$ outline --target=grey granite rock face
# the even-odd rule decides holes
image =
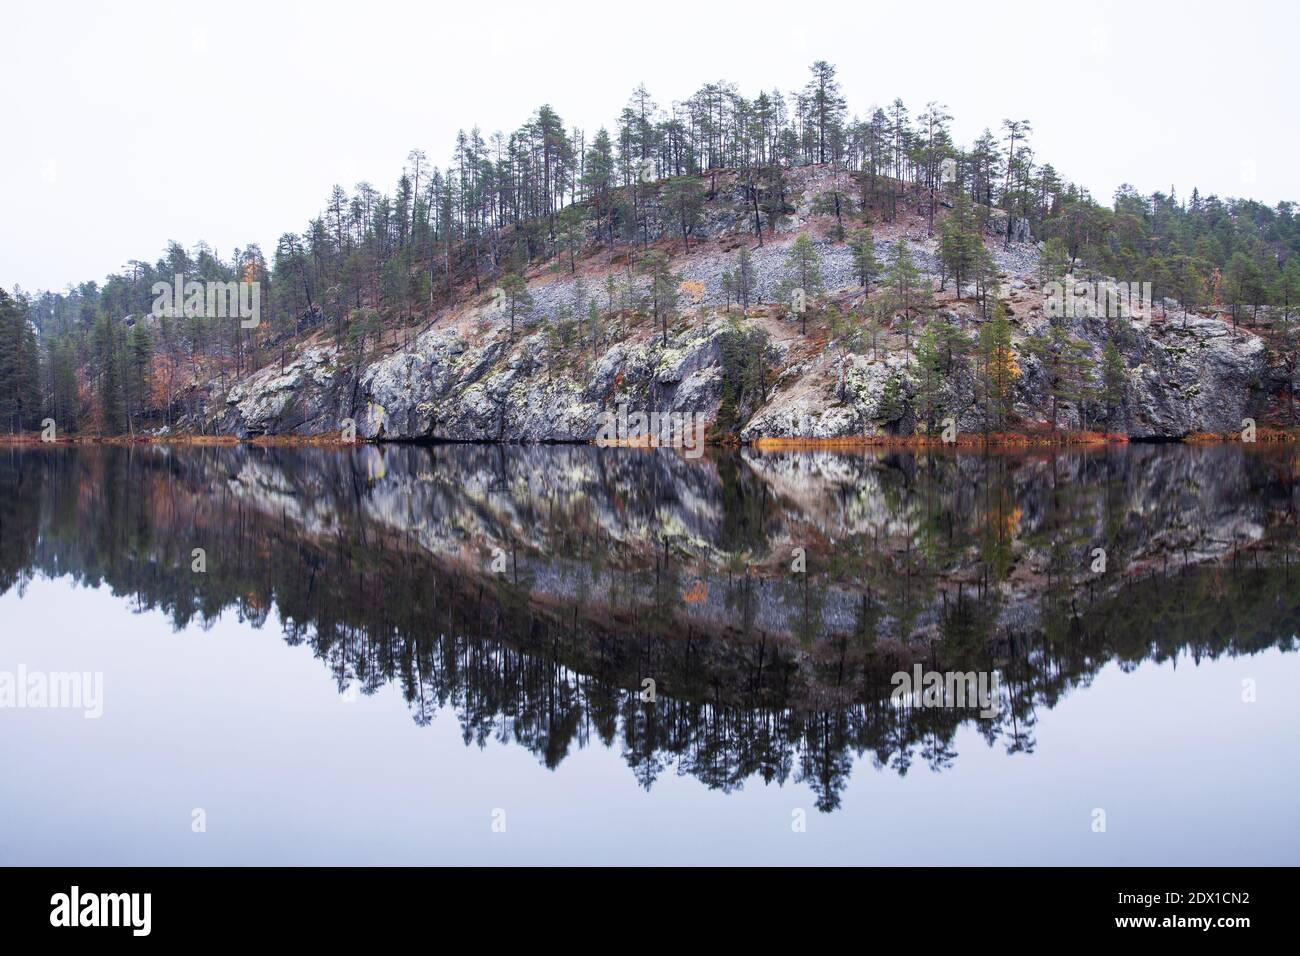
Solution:
[[[502,328],[473,343],[454,329],[429,331],[406,350],[376,359],[356,374],[330,346],[309,349],[283,368],[270,366],[235,383],[204,427],[240,437],[289,434],[316,435],[340,429],[349,417],[363,439],[429,439],[463,441],[590,441],[597,437],[603,414],[624,405],[633,410],[690,413],[714,420],[723,396],[722,336],[732,327],[724,315],[706,310],[703,315],[674,329],[665,348],[659,336],[601,342],[596,351],[577,345],[544,362],[543,332],[532,331],[511,342]],[[1234,432],[1261,407],[1268,373],[1262,341],[1214,319],[1191,317],[1186,322],[1129,322],[1121,346],[1128,377],[1124,407],[1103,423],[1095,407],[1085,423],[1074,403],[1059,403],[1056,422],[1060,428],[1099,427],[1125,431],[1135,438],[1178,437],[1196,431]],[[834,438],[911,433],[915,427],[916,369],[898,347],[887,352],[839,356],[832,347],[809,360],[786,359],[766,402],[741,428],[740,438]],[[1021,349],[1014,413],[1024,422],[1047,424],[1051,413],[1047,379],[1036,358]],[[939,384],[939,404],[963,432],[984,428],[974,376],[968,368]],[[1092,361],[1099,362],[1107,334],[1105,319],[1078,319],[1069,326],[1071,335],[1090,344]],[[1016,328],[1017,346],[1044,328],[1042,320]],[[957,311],[957,320],[971,336],[979,329],[974,315]],[[888,407],[885,388],[892,378],[902,400]]]
[[[467,345],[455,331],[431,332],[415,342],[410,351],[383,358],[367,367],[361,374],[354,411],[360,437],[478,441],[491,440],[545,442],[595,440],[604,414],[622,405],[640,411],[687,412],[714,418],[721,396],[719,335],[728,327],[723,319],[714,319],[675,333],[665,348],[657,336],[642,342],[615,341],[602,346],[599,355],[576,345],[555,360],[542,361],[542,333],[535,332],[510,343],[501,330],[479,345]]]
[[[230,388],[223,401],[203,424],[204,430],[244,438],[266,435],[319,435],[340,429],[340,421],[349,414],[350,370],[338,364],[338,351],[332,347],[319,346],[302,351],[293,361],[282,366],[277,362],[245,377]]]
[[[1018,217],[1014,218],[999,210],[993,210],[989,216],[986,225],[986,231],[991,235],[1005,238],[1009,227],[1011,232],[1011,242],[1024,244],[1033,242],[1033,237],[1027,220]]]
[[[1075,403],[1059,403],[1056,423],[1061,429],[1100,428],[1125,431],[1133,438],[1177,438],[1196,431],[1237,432],[1244,418],[1255,415],[1263,400],[1266,374],[1264,342],[1253,336],[1236,332],[1219,320],[1190,318],[1185,330],[1179,322],[1156,323],[1136,322],[1129,327],[1120,350],[1128,371],[1125,403],[1112,420],[1099,421],[1101,409],[1094,407],[1085,422]],[[915,368],[897,350],[886,357],[850,356],[846,361],[845,400],[840,401],[835,389],[798,387],[782,390],[744,426],[741,438],[842,438],[911,433],[914,423],[907,417],[918,387]],[[1048,424],[1051,412],[1047,378],[1037,359],[1021,350],[1013,412],[1023,423]],[[954,418],[959,431],[974,432],[985,427],[974,376],[967,369],[940,383],[937,405]],[[1091,344],[1091,359],[1099,364],[1107,335],[1103,320],[1078,320],[1069,327],[1070,334]],[[885,386],[892,376],[906,401],[902,415],[884,406]],[[1041,322],[1014,335],[1017,346],[1045,326]]]
[[[1241,430],[1243,418],[1256,414],[1264,398],[1264,384],[1267,373],[1264,344],[1258,337],[1238,332],[1219,320],[1190,316],[1185,324],[1175,319],[1159,322],[1137,321],[1126,325],[1119,347],[1127,370],[1126,399],[1117,420],[1106,425],[1138,439],[1180,437],[1196,431],[1233,432]],[[1018,391],[1019,411],[1028,417],[1044,418],[1043,411],[1049,407],[1046,381],[1035,358],[1021,357],[1022,375]],[[1091,359],[1098,362],[1107,336],[1105,319],[1079,319],[1070,324],[1070,333],[1092,345]],[[1081,428],[1078,409],[1064,404],[1057,411],[1061,428]]]
[[[1135,437],[1168,437],[1196,431],[1234,432],[1241,429],[1243,418],[1255,415],[1263,397],[1263,383],[1267,374],[1264,341],[1254,336],[1237,334],[1225,323],[1211,319],[1189,319],[1186,330],[1172,321],[1147,337],[1143,348],[1130,363],[1130,395],[1128,432]]]

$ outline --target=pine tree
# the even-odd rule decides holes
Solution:
[[[1012,343],[1010,324],[1004,307],[1000,301],[995,301],[992,319],[981,328],[979,339],[981,375],[985,404],[985,429],[996,429],[1003,428],[1009,414],[1014,383],[1020,376],[1020,369]]]
[[[559,214],[557,224],[558,240],[566,248],[571,274],[576,272],[576,252],[582,246],[585,236],[585,209],[581,206],[575,204],[565,207]]]
[[[927,433],[933,432],[939,411],[939,399],[942,382],[942,356],[936,322],[929,322],[917,337],[915,355],[917,380],[916,401],[918,417],[925,423]]]
[[[1296,392],[1300,387],[1300,325],[1293,323],[1286,323],[1275,338],[1273,349],[1284,377],[1286,391],[1288,416],[1291,423],[1296,425]]]
[[[681,281],[679,276],[672,273],[667,255],[660,250],[652,250],[646,254],[640,265],[640,271],[650,279],[650,297],[653,320],[662,328],[662,344],[667,347],[667,330],[670,317],[674,314],[678,303],[678,287]]]
[[[500,284],[509,318],[510,324],[510,338],[514,338],[516,326],[516,317],[518,313],[528,311],[533,307],[534,301],[528,290],[526,281],[518,274],[510,273],[503,277]]]
[[[1088,356],[1089,347],[1087,343],[1070,336],[1063,325],[1053,323],[1028,341],[1027,349],[1040,363],[1047,381],[1047,389],[1051,404],[1050,422],[1053,432],[1058,428],[1059,406],[1063,403],[1081,404],[1086,398],[1087,377],[1092,364]]]
[[[1204,280],[1194,258],[1185,256],[1180,258],[1173,268],[1173,293],[1183,307],[1183,327],[1186,328],[1189,311],[1200,307],[1204,297]]]
[[[990,320],[990,292],[996,293],[998,289],[998,276],[996,264],[991,251],[981,242],[976,249],[972,265],[972,276],[975,285],[977,302],[980,306],[982,316],[986,321]]]
[[[720,432],[731,432],[737,423],[751,416],[755,410],[767,401],[767,391],[771,368],[778,361],[779,355],[770,343],[767,333],[757,329],[743,331],[733,323],[733,327],[721,335],[720,363],[722,375],[722,397],[714,428]]]
[[[587,319],[589,339],[593,355],[594,357],[604,333],[604,326],[600,310],[594,298],[588,301]]]
[[[1236,252],[1228,263],[1226,278],[1231,304],[1234,329],[1239,322],[1239,309],[1247,305],[1253,306],[1256,314],[1262,297],[1263,281],[1261,270],[1251,258],[1242,252]]]
[[[1280,306],[1284,324],[1290,325],[1300,303],[1300,253],[1293,253],[1280,271],[1277,282],[1277,287],[1274,293],[1274,299]]]
[[[695,176],[679,176],[668,179],[664,187],[664,205],[671,214],[671,221],[674,231],[683,239],[684,251],[689,252],[689,239],[693,231],[699,227],[704,204],[705,192],[704,186]]]
[[[126,427],[120,334],[113,319],[104,316],[97,330],[98,348],[101,358],[100,393],[99,397],[101,433],[112,436],[122,434]]]
[[[0,425],[12,433],[39,426],[41,403],[39,348],[34,330],[29,322],[27,301],[19,295],[16,299],[0,288]]]
[[[834,67],[825,61],[818,60],[810,68],[812,76],[806,88],[806,94],[815,127],[817,139],[817,163],[827,163],[828,151],[833,144],[836,131],[847,109],[846,103],[841,94]]]
[[[786,274],[784,285],[787,297],[794,295],[802,295],[803,308],[800,312],[801,334],[806,334],[806,318],[810,301],[822,291],[824,283],[821,267],[821,256],[806,233],[801,233],[791,245],[785,264]]]
[[[126,386],[128,426],[133,433],[135,417],[143,413],[147,407],[150,397],[152,378],[151,372],[153,351],[152,336],[149,330],[141,323],[137,322],[131,329],[128,337],[127,350]],[[231,323],[237,328],[237,323]]]
[[[836,220],[833,236],[837,242],[842,242],[845,237],[843,217],[853,212],[853,199],[840,187],[838,165],[837,162],[834,178],[830,187],[817,195],[810,206],[810,212],[815,215],[833,215]]]
[[[924,285],[924,278],[914,262],[907,239],[900,239],[895,244],[892,251],[891,261],[887,274],[887,280],[891,290],[895,307],[903,311],[901,324],[905,337],[905,345],[910,353],[913,312],[925,305],[928,299],[928,290]]]
[[[893,370],[888,377],[882,390],[878,408],[879,417],[884,421],[889,423],[901,421],[906,415],[908,411],[908,403],[905,384],[899,372]]]
[[[747,312],[757,285],[757,275],[748,246],[742,245],[739,250],[737,260],[736,269],[733,275],[734,291],[743,313]]]
[[[570,323],[569,318],[563,311],[554,317],[545,321],[542,332],[542,347],[548,383],[553,382],[554,372],[563,354],[567,341],[566,328]]]
[[[68,432],[76,431],[79,425],[79,392],[76,371],[75,351],[69,341],[60,340],[50,343],[47,379],[50,391],[49,411],[61,430]]]
[[[970,337],[966,335],[957,323],[944,313],[935,321],[936,329],[936,339],[944,374],[953,377],[965,368],[967,359],[973,347],[973,343]]]
[[[869,290],[873,281],[879,276],[881,268],[874,251],[874,238],[869,224],[855,232],[850,241],[850,248],[854,269],[863,288]]]
[[[976,228],[969,198],[961,191],[954,199],[952,211],[940,225],[939,258],[943,269],[955,279],[957,298],[961,298],[963,288],[975,266],[979,250],[983,249],[983,241]]]

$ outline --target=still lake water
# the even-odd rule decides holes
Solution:
[[[0,864],[480,863],[1300,864],[1299,459],[1287,448],[1146,446],[1050,454],[718,452],[693,461],[672,452],[565,447],[393,447],[338,449],[108,447],[0,449],[0,680],[78,672],[103,681],[95,720],[76,708],[0,705]],[[891,675],[913,667],[998,675],[998,711],[894,705]]]

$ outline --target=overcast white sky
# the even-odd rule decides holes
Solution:
[[[714,79],[734,80],[743,94],[802,86],[813,59],[836,63],[853,113],[901,96],[914,112],[931,99],[948,104],[962,145],[1005,117],[1030,118],[1037,156],[1106,200],[1121,181],[1149,190],[1247,195],[1268,202],[1300,198],[1296,105],[1300,4],[1288,2],[912,2],[621,2],[361,3],[317,2],[110,3],[10,0],[4,12],[4,51],[0,58],[0,285],[32,290],[103,277],[132,258],[157,259],[169,238],[190,246],[203,239],[225,256],[236,246],[258,241],[269,254],[284,231],[298,231],[322,208],[331,185],[368,181],[390,190],[411,147],[421,147],[440,165],[447,161],[458,127],[513,130],[542,102],[550,102],[569,126],[610,125],[638,81],[664,106]]]

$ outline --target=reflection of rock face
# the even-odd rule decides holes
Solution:
[[[946,596],[983,577],[989,535],[997,535],[1006,575],[988,585],[1000,598],[997,615],[1027,624],[1037,621],[1036,601],[1048,585],[1110,593],[1154,564],[1181,566],[1215,559],[1261,540],[1269,527],[1271,503],[1250,492],[1251,462],[1239,447],[1164,450],[1142,445],[1110,453],[1015,459],[945,454],[848,456],[829,453],[745,454],[696,463],[670,452],[614,452],[587,446],[553,447],[454,446],[430,449],[363,447],[354,453],[310,452],[320,472],[311,483],[350,491],[357,473],[367,488],[360,500],[316,498],[294,487],[275,463],[300,460],[302,452],[231,452],[242,460],[227,489],[256,510],[289,517],[310,533],[336,533],[340,517],[354,512],[371,527],[403,536],[429,554],[460,563],[466,575],[487,575],[493,547],[509,553],[511,567],[527,575],[534,600],[559,603],[581,596],[595,607],[663,603],[657,589],[670,579],[679,594],[694,588],[692,601],[671,601],[670,615],[716,631],[734,623],[738,553],[759,573],[747,582],[751,629],[777,634],[852,633],[857,627],[864,592],[879,606],[878,638],[905,643],[923,638],[937,628]],[[1110,575],[1096,581],[1090,571],[1093,548],[1105,547]],[[790,555],[801,546],[811,557],[806,577],[790,573]],[[936,540],[934,522],[944,522],[945,534]]]
[[[1269,540],[1280,508],[1262,477],[1286,464],[1282,453],[1246,452],[1241,446],[1183,447],[1132,446],[1112,451],[1017,457],[949,454],[804,452],[719,454],[693,461],[675,452],[564,446],[455,445],[434,447],[360,446],[353,451],[228,448],[196,455],[177,448],[166,453],[194,483],[314,538],[373,534],[398,540],[472,580],[492,580],[492,555],[508,554],[511,571],[527,579],[530,598],[545,605],[582,600],[593,613],[652,611],[647,620],[682,620],[711,632],[734,630],[807,638],[860,631],[863,597],[871,602],[874,638],[901,646],[927,639],[940,627],[946,600],[977,584],[998,620],[1033,624],[1049,587],[1065,594],[1111,594],[1152,567],[1196,565]],[[1097,547],[1105,548],[1108,573],[1099,578],[1089,570]],[[806,553],[806,573],[790,570],[796,548]],[[736,601],[744,600],[746,617],[738,629]]]
[[[936,669],[998,671],[1004,688],[1004,717],[979,726],[1014,749],[1026,748],[1025,721],[1108,661],[1246,652],[1288,641],[1300,622],[1300,576],[1295,565],[1295,459],[1286,450],[1137,447],[1102,453],[1022,457],[891,454],[726,454],[695,462],[665,451],[471,446],[291,450],[246,447],[37,449],[0,459],[0,590],[38,569],[100,583],[170,612],[180,626],[231,606],[259,626],[274,608],[290,643],[307,642],[341,683],[400,683],[419,720],[454,701],[469,734],[506,733],[555,764],[588,720],[607,741],[619,736],[647,786],[669,755],[713,786],[731,787],[753,773],[798,774],[819,780],[829,809],[847,772],[846,753],[870,748],[883,763],[905,770],[921,740],[949,740],[968,711],[898,711],[888,705],[891,672],[919,660]],[[634,696],[644,677],[654,677],[662,704],[646,708]],[[190,548],[208,551],[208,574],[190,573]],[[1108,551],[1105,575],[1089,571],[1096,547]],[[791,573],[795,547],[806,549],[806,572]],[[942,753],[931,748],[920,755],[940,767]]]

